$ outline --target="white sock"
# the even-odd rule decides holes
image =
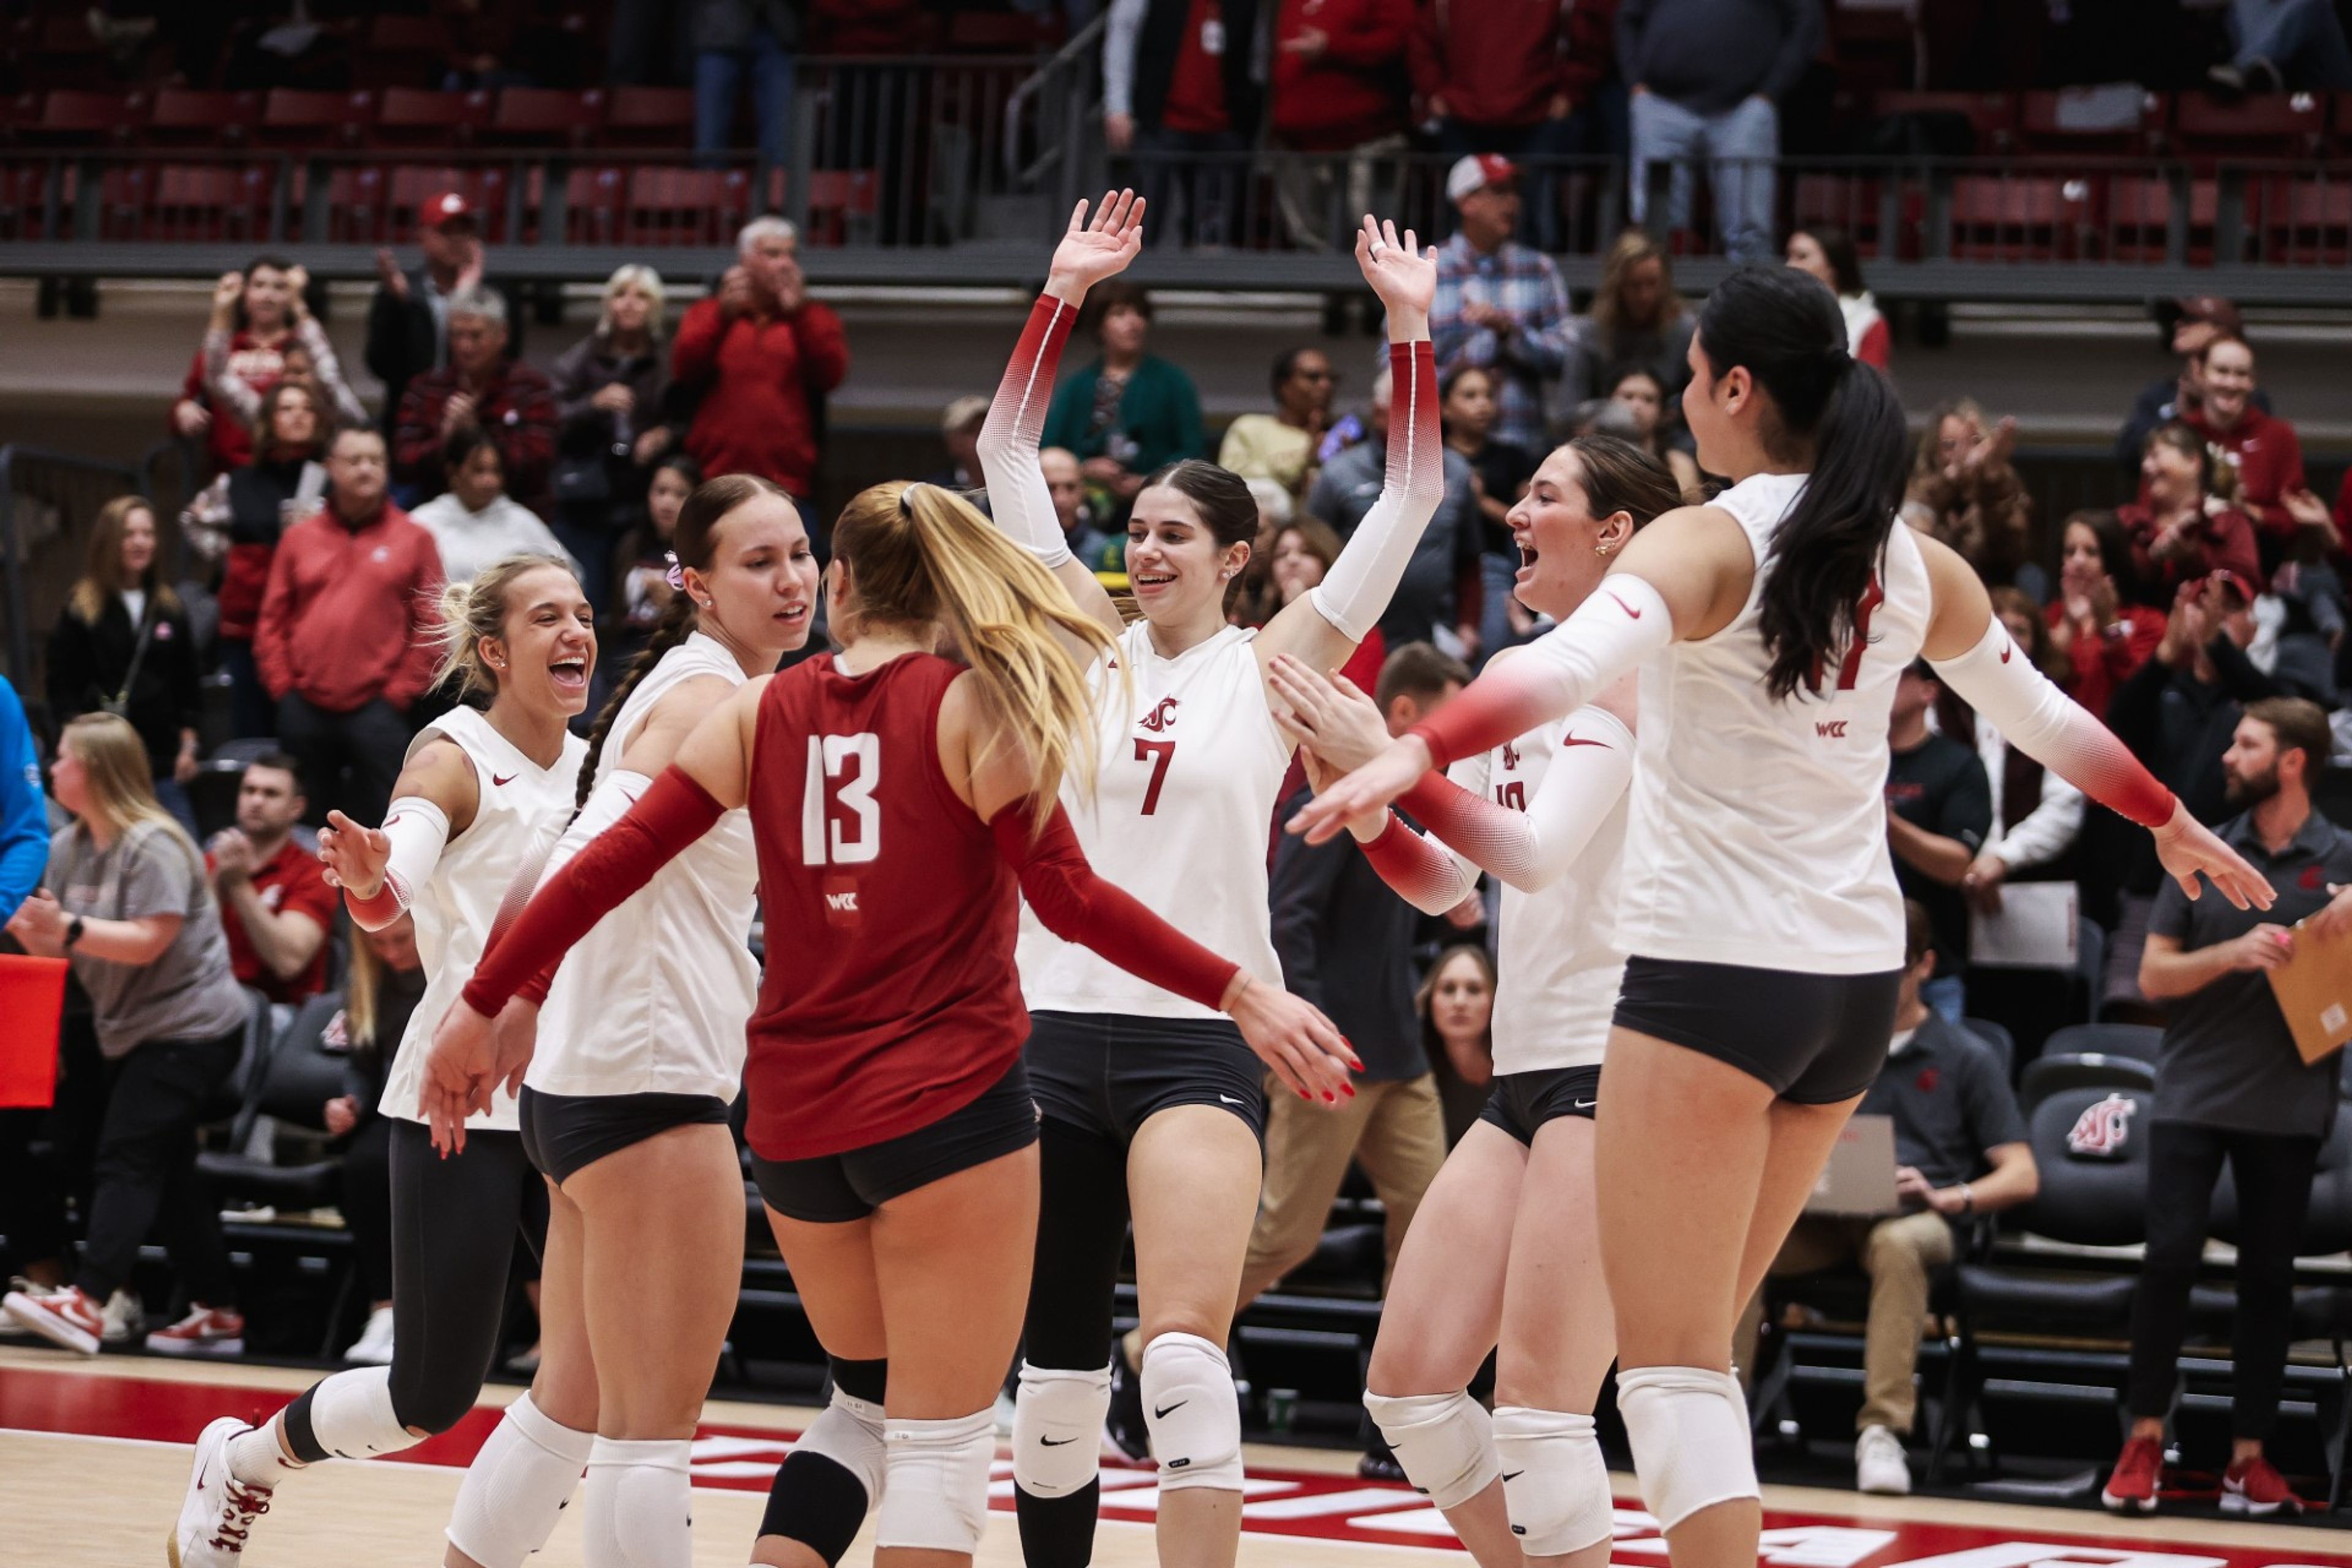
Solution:
[[[247,1486],[275,1487],[288,1476],[306,1467],[286,1456],[276,1430],[275,1417],[228,1440],[225,1455],[232,1475]]]
[[[583,1560],[587,1568],[691,1568],[690,1440],[615,1440],[599,1436],[591,1450],[583,1491],[584,1540]]]

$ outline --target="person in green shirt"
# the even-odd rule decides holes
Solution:
[[[1122,521],[1148,475],[1171,462],[1208,456],[1199,399],[1192,380],[1181,369],[1146,352],[1152,314],[1150,297],[1139,286],[1115,279],[1092,290],[1079,329],[1092,328],[1101,350],[1100,357],[1058,386],[1049,407],[1041,445],[1066,448],[1077,456],[1098,516]]]

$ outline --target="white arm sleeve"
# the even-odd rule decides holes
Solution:
[[[1462,782],[1449,770],[1447,786],[1425,779],[1399,802],[1457,855],[1521,892],[1537,892],[1566,874],[1633,780],[1635,750],[1633,733],[1614,714],[1595,706],[1576,712],[1533,797],[1521,810],[1495,800],[1483,776],[1477,788],[1456,791],[1449,784]]]
[[[1049,294],[1039,297],[1003,375],[979,437],[977,449],[993,521],[1007,537],[1028,548],[1049,571],[1072,558],[1039,462],[1040,441],[1062,349],[1077,312],[1076,307]]]
[[[412,908],[415,890],[431,879],[449,837],[449,820],[441,807],[425,797],[404,796],[393,800],[380,829],[391,842],[385,875],[385,889],[396,902],[398,910],[372,924],[361,921],[369,930],[383,929],[402,910]],[[361,919],[357,911],[353,911],[355,922]]]
[[[1361,642],[1385,612],[1444,495],[1444,445],[1439,425],[1436,378],[1431,344],[1423,341],[1391,346],[1392,400],[1383,488],[1321,583],[1309,591],[1310,601],[1326,621],[1351,641]]]
[[[1996,616],[1989,617],[1987,631],[1969,652],[1954,659],[1932,661],[1940,679],[2020,749],[2078,787],[2085,795],[2153,831],[2168,824],[2178,803],[2116,737],[2032,665]]]
[[[1623,675],[1674,643],[1674,630],[1668,605],[1655,588],[1639,576],[1621,572],[1608,576],[1566,620],[1499,668],[1491,668],[1462,693],[1409,732],[1422,737],[1438,764],[1498,745],[1542,724],[1577,711]]]

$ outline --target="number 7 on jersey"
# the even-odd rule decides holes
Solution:
[[[802,815],[802,848],[804,866],[868,864],[878,858],[879,806],[875,798],[880,754],[878,736],[871,731],[850,735],[810,735]],[[828,809],[828,801],[838,805],[845,818]]]

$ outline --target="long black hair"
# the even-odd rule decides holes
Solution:
[[[1698,324],[1698,343],[1717,380],[1741,366],[1770,397],[1759,434],[1775,461],[1804,461],[1810,479],[1773,539],[1760,603],[1761,631],[1770,661],[1767,686],[1776,700],[1819,688],[1822,671],[1838,661],[1854,632],[1856,608],[1877,570],[1903,496],[1909,437],[1900,404],[1882,374],[1851,358],[1841,309],[1826,285],[1795,268],[1755,267],[1737,270],[1709,293]]]

